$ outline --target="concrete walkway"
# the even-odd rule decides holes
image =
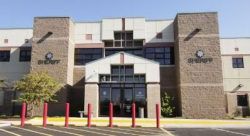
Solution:
[[[165,118],[160,120],[160,123],[161,127],[166,128],[250,128],[250,120],[215,120],[195,119],[179,119]],[[123,127],[131,127],[132,122],[132,118],[114,118],[113,120],[113,124],[114,126]],[[145,127],[156,127],[156,120],[154,119],[136,119],[136,126]],[[69,117],[69,125],[74,126],[86,126],[87,124],[87,118],[75,118],[71,117],[70,119]],[[46,120],[48,125],[59,126],[64,126],[64,117],[52,118],[54,117],[50,117]],[[109,122],[109,118],[94,118],[91,120],[91,124],[95,126],[108,126]],[[27,125],[42,125],[43,119],[44,118],[38,117],[27,121],[25,121],[26,126]],[[20,125],[20,121],[12,121],[8,123],[10,123],[13,125]]]

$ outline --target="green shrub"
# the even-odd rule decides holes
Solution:
[[[173,102],[174,98],[175,97],[171,98],[165,91],[164,96],[162,99],[162,104],[161,108],[162,116],[165,117],[169,117],[173,116],[173,112],[175,108],[176,107],[171,107],[171,103]]]
[[[0,118],[4,119],[8,118],[6,115],[2,114],[1,116],[0,114]]]
[[[13,118],[20,118],[20,115],[14,115]]]

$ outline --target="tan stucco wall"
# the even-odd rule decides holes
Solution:
[[[21,79],[23,75],[28,74],[30,71],[30,62],[19,62],[20,48],[11,48],[10,55],[10,61],[8,62],[0,62],[0,78],[2,78],[6,81],[4,82],[8,82],[10,86],[12,86],[14,85],[14,81],[17,81]]]
[[[232,63],[232,56],[222,56],[222,63],[223,73],[224,87],[224,91],[229,92],[230,92],[249,91],[250,93],[250,60],[250,56],[242,56],[239,58],[243,57],[244,64],[244,68],[233,68]],[[240,84],[244,85],[242,87],[238,87],[239,83]]]

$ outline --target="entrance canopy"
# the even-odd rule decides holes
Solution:
[[[111,66],[129,65],[133,65],[134,71],[133,69],[135,76],[136,74],[141,75],[145,75],[145,83],[158,83],[160,82],[159,63],[154,61],[150,60],[140,57],[127,53],[123,52],[118,52],[120,53],[117,53],[101,59],[87,63],[85,67],[86,67],[85,74],[85,82],[88,83],[98,83],[102,80],[100,76],[101,75],[111,75]],[[108,81],[112,82],[112,79]]]

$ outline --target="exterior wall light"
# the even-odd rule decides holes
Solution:
[[[53,32],[49,31],[48,33],[49,35],[53,34]]]
[[[239,84],[238,87],[243,87],[244,85],[243,84]]]
[[[202,29],[201,27],[198,27],[194,30],[199,31],[203,30]]]

